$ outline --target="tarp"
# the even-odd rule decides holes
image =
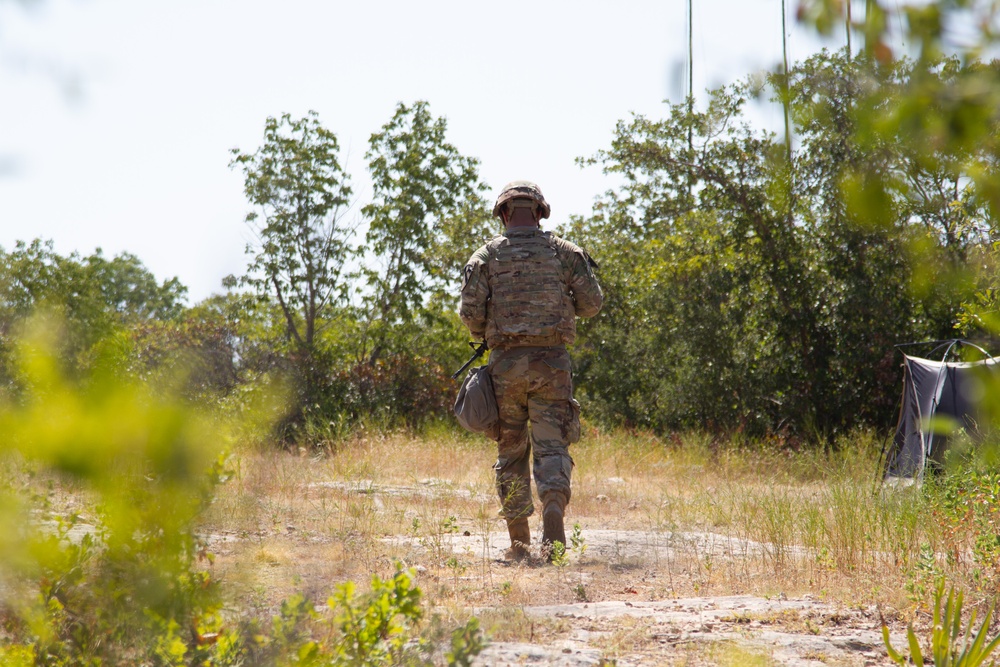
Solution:
[[[972,362],[945,362],[913,357],[904,354],[904,370],[903,393],[899,418],[893,441],[886,460],[884,479],[901,478],[921,482],[929,464],[941,464],[948,445],[948,433],[954,433],[956,428],[963,429],[973,442],[980,440],[985,423],[981,421],[979,408],[986,391],[984,373],[1000,371],[1000,357],[992,357]]]

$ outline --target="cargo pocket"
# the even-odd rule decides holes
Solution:
[[[542,362],[550,368],[558,371],[562,371],[566,373],[570,373],[572,368],[571,361],[568,354],[563,353],[555,356],[543,357]]]
[[[567,429],[567,439],[569,443],[577,443],[581,438],[581,420],[580,422],[581,411],[579,402],[576,399],[570,398],[571,414],[570,422]]]

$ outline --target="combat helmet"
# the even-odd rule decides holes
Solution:
[[[528,199],[533,202],[532,207],[537,206],[541,218],[545,219],[549,217],[551,210],[540,189],[535,183],[523,180],[516,180],[505,185],[498,197],[492,213],[493,217],[500,217],[500,211],[507,202],[517,199]]]

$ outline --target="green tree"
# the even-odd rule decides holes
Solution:
[[[71,369],[82,370],[93,360],[96,346],[117,330],[175,318],[183,311],[186,289],[175,277],[159,283],[137,257],[124,252],[108,260],[100,249],[85,257],[75,253],[65,256],[55,253],[52,242],[36,239],[30,242],[18,241],[10,251],[0,250],[0,385],[13,392],[16,384],[10,363],[13,339],[33,312],[44,310],[56,315],[62,331],[59,341],[61,358]]]
[[[18,241],[10,252],[0,248],[0,307],[5,324],[22,319],[40,306],[65,307],[71,316],[86,320],[95,317],[94,310],[108,316],[116,315],[118,321],[138,321],[174,318],[182,311],[187,290],[176,277],[159,282],[134,254],[122,253],[108,260],[99,248],[92,255],[83,256],[75,252],[66,257],[55,253],[52,242],[36,239],[30,242]]]
[[[343,305],[347,297],[348,282],[344,278],[345,267],[351,255],[349,240],[353,230],[343,218],[350,206],[351,187],[338,159],[339,146],[335,135],[321,125],[315,112],[310,112],[305,118],[294,119],[287,113],[278,118],[270,117],[265,122],[264,143],[253,153],[243,153],[234,148],[231,166],[243,170],[246,197],[255,208],[245,218],[258,239],[246,249],[251,258],[248,273],[238,282],[254,289],[259,296],[273,298],[283,317],[292,360],[300,387],[300,399],[296,419],[303,417],[301,410],[317,400],[327,368],[321,357],[316,338],[321,329],[335,318],[338,307]],[[236,279],[229,279],[228,284],[235,287]]]
[[[100,248],[95,253],[80,260],[84,280],[97,286],[102,301],[114,311],[127,318],[140,321],[153,320],[169,320],[177,317],[182,313],[187,290],[176,276],[159,283],[136,255],[124,252],[109,259],[105,258]]]
[[[419,101],[410,106],[400,103],[392,119],[371,137],[367,154],[373,185],[373,200],[361,210],[370,223],[365,244],[374,267],[362,270],[370,292],[366,304],[367,335],[363,348],[370,363],[374,363],[390,349],[392,326],[411,324],[424,305],[426,296],[436,289],[453,288],[461,267],[477,246],[489,238],[496,227],[491,223],[482,194],[487,188],[478,178],[478,160],[464,156],[446,139],[447,121],[431,114],[427,102]]]
[[[977,214],[950,160],[924,161],[896,137],[858,141],[861,116],[875,114],[912,75],[913,63],[884,67],[864,58],[823,52],[762,83],[752,80],[714,92],[704,112],[685,104],[670,107],[668,116],[660,121],[638,116],[618,124],[611,147],[590,160],[622,178],[622,186],[608,193],[589,220],[576,223],[601,261],[607,300],[601,316],[582,325],[581,383],[605,415],[656,428],[701,427],[828,434],[860,422],[885,423],[894,404],[897,383],[893,343],[947,336],[957,320],[956,296],[971,288],[968,279],[911,291],[922,271],[939,279],[964,265],[968,251],[982,236],[968,232]],[[790,151],[772,135],[750,127],[743,118],[743,107],[761,94],[788,100],[799,143]],[[860,188],[856,196],[875,197],[879,204],[862,217],[843,195],[862,168],[886,187],[877,190]],[[918,264],[906,250],[915,244],[928,249]],[[937,76],[952,77],[954,64],[942,60]]]
[[[800,226],[787,223],[792,193],[783,148],[769,135],[755,132],[740,117],[750,93],[745,87],[716,91],[703,113],[686,104],[671,106],[668,118],[658,121],[639,116],[618,125],[611,148],[594,158],[610,173],[622,174],[625,186],[609,195],[599,210],[615,239],[626,238],[624,252],[610,252],[601,274],[609,277],[607,318],[613,317],[617,305],[631,325],[611,324],[609,328],[631,332],[626,340],[639,356],[623,366],[635,369],[651,362],[655,370],[648,381],[630,391],[630,402],[640,401],[648,406],[638,412],[609,405],[609,412],[632,413],[658,428],[710,424],[732,427],[748,422],[758,427],[776,423],[776,408],[807,415],[809,406],[805,384],[818,361],[813,353],[823,334],[809,298],[816,275],[809,270],[815,259]],[[619,358],[595,343],[595,354],[602,358]],[[597,232],[596,255],[605,256],[599,240],[608,234]],[[603,333],[602,317],[592,324]]]

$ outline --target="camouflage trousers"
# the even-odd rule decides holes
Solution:
[[[501,504],[501,513],[508,519],[530,516],[534,510],[530,483],[532,470],[539,498],[544,502],[547,494],[554,492],[562,493],[568,503],[573,462],[568,451],[569,444],[580,439],[579,406],[572,397],[571,362],[565,347],[524,347],[493,351],[488,365],[499,409],[498,459],[495,465],[497,490]]]

